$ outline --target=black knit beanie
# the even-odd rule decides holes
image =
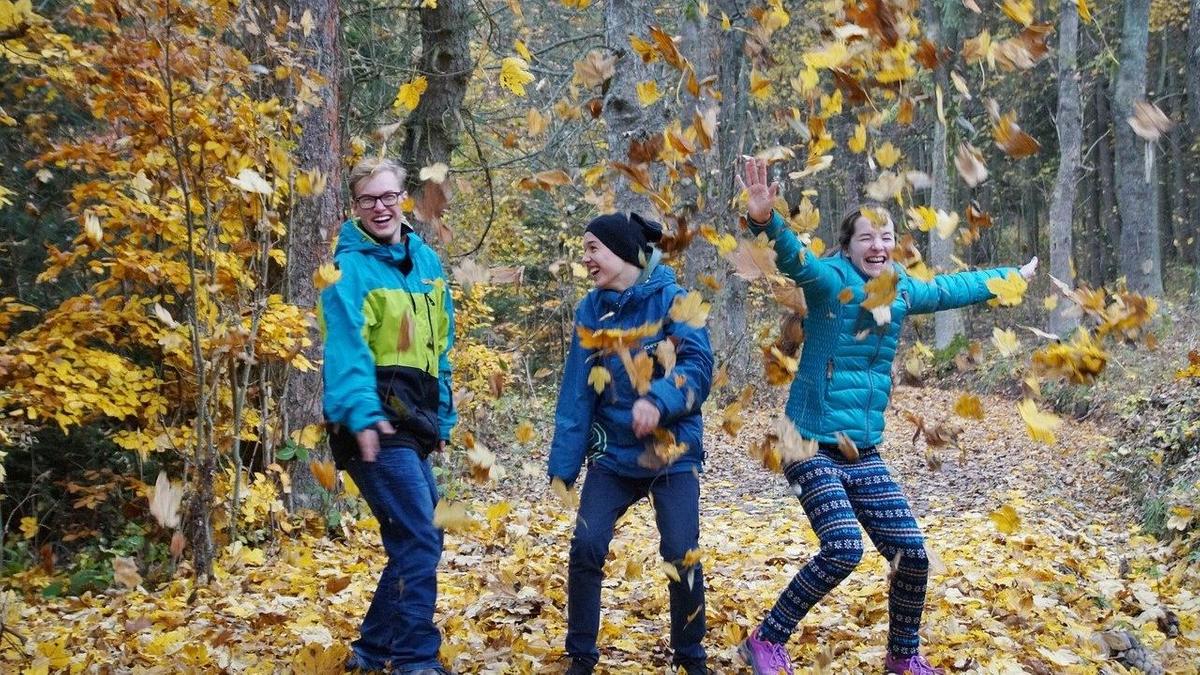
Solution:
[[[658,223],[647,220],[635,212],[631,212],[627,217],[624,213],[615,213],[598,216],[587,225],[586,232],[590,232],[615,254],[623,260],[642,269],[651,256],[651,244],[660,241],[662,237],[662,226]]]

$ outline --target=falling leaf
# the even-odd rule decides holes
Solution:
[[[653,80],[647,80],[636,84],[635,88],[637,97],[639,102],[642,107],[648,107],[652,105],[660,99],[662,95],[657,86],[657,81]]]
[[[763,76],[756,68],[753,68],[750,75],[750,93],[755,100],[762,102],[768,101],[771,97],[773,93],[772,80]]]
[[[895,300],[897,292],[898,275],[893,268],[887,267],[878,276],[869,280],[865,285],[867,296],[861,303],[861,308],[869,310],[877,325],[883,326],[891,321],[891,305]]]
[[[1033,13],[1034,9],[1033,0],[1004,0],[1001,6],[1002,12],[1011,19],[1021,25],[1028,27],[1034,22]]]
[[[1086,0],[1076,0],[1076,7],[1081,20],[1085,22],[1092,22],[1093,18],[1090,9]]]
[[[867,140],[866,128],[865,124],[859,123],[856,127],[853,135],[849,140],[846,147],[852,152],[856,154],[864,152]]]
[[[19,528],[22,534],[22,539],[29,540],[35,537],[39,528],[38,519],[35,517],[28,516],[20,518]]]
[[[113,579],[126,588],[131,589],[137,588],[142,582],[142,578],[138,571],[136,561],[131,558],[116,556],[112,559]]]
[[[777,418],[773,428],[778,440],[778,446],[781,466],[785,467],[793,463],[806,460],[816,455],[818,447],[818,441],[810,439],[804,439],[796,428],[794,424],[785,414]]]
[[[665,377],[671,373],[675,366],[677,357],[675,343],[670,339],[666,339],[659,342],[655,349],[655,359],[663,370]]]
[[[609,52],[593,49],[584,58],[574,63],[575,79],[586,88],[594,88],[602,85],[615,75],[615,67],[616,55]]]
[[[408,82],[407,82],[400,87],[392,104],[394,108],[412,111],[418,106],[421,97],[428,87],[428,83],[427,78],[423,75],[419,75]]]
[[[890,168],[898,162],[902,157],[900,151],[889,141],[876,149],[874,155],[875,158],[883,168]]]
[[[955,155],[955,165],[961,176],[968,186],[975,187],[986,180],[988,176],[988,172],[983,160],[982,153],[972,145],[968,143],[961,143]]]
[[[630,356],[630,351],[622,350],[618,352],[631,384],[640,396],[648,393],[653,373],[654,366],[652,358],[644,351],[638,350],[637,354]]]
[[[739,239],[737,249],[724,257],[734,266],[737,276],[749,281],[776,275],[778,271],[775,263],[776,252],[764,233],[752,240]]]
[[[1154,103],[1142,100],[1134,102],[1133,115],[1126,121],[1138,136],[1150,142],[1157,142],[1162,134],[1169,132],[1176,125]]]
[[[246,168],[241,169],[236,177],[227,177],[227,180],[236,187],[244,191],[268,196],[273,194],[273,189],[270,183],[265,180],[262,175],[253,169]]]
[[[336,485],[336,469],[333,462],[329,460],[320,461],[314,460],[309,462],[309,469],[313,476],[324,489],[328,492],[333,492]]]
[[[499,477],[499,474],[496,455],[481,443],[476,442],[469,446],[466,456],[470,479],[479,484],[485,484]]]
[[[522,444],[530,444],[535,438],[535,430],[533,425],[527,420],[521,422],[517,427],[515,434],[516,440]]]
[[[1019,528],[1021,523],[1021,519],[1013,506],[1006,504],[990,514],[989,518],[994,524],[999,531],[1007,535],[1013,535]]]
[[[958,415],[962,417],[980,420],[984,419],[984,414],[981,400],[977,396],[965,393],[958,398],[954,407],[954,412]]]
[[[558,477],[554,477],[551,482],[551,490],[557,496],[564,506],[573,509],[578,508],[579,504],[579,497],[573,487],[567,487],[564,481]]]
[[[1025,422],[1028,434],[1034,440],[1049,445],[1055,444],[1057,440],[1053,430],[1062,422],[1060,418],[1052,413],[1040,411],[1032,400],[1024,399],[1017,404],[1018,411]]]
[[[858,462],[860,455],[857,446],[849,436],[839,431],[837,435],[838,449],[848,462]]]
[[[991,303],[1001,306],[1016,306],[1020,304],[1028,287],[1028,283],[1019,273],[1010,270],[1006,276],[989,278],[986,282],[987,289],[995,296]]]
[[[589,373],[588,380],[588,384],[593,387],[597,394],[601,393],[611,380],[611,374],[607,369],[601,366],[593,366]]]
[[[529,71],[529,65],[525,60],[519,57],[507,57],[502,60],[499,81],[502,86],[518,96],[526,96],[525,85],[533,81],[534,77]]]
[[[467,513],[465,504],[461,502],[452,502],[442,499],[436,505],[433,516],[433,524],[436,528],[454,532],[464,531],[470,528],[471,519]]]
[[[400,353],[406,353],[411,349],[415,341],[415,324],[410,314],[406,313],[400,317],[397,328],[397,339],[396,350]]]
[[[448,165],[442,162],[438,162],[434,164],[420,169],[419,176],[420,181],[431,181],[435,183],[444,183],[447,177],[449,170]]]
[[[319,265],[313,273],[313,283],[316,290],[320,291],[338,282],[341,277],[341,272],[332,262],[326,262]]]
[[[663,560],[660,566],[665,575],[672,581],[676,583],[681,583],[682,579],[678,570],[673,563]]]
[[[179,509],[182,501],[183,493],[183,486],[172,484],[165,472],[160,472],[150,496],[150,513],[161,526],[168,529],[172,529],[178,526],[180,521]]]
[[[586,349],[596,349],[610,352],[623,351],[638,345],[643,339],[658,334],[663,326],[659,321],[625,329],[620,328],[590,329],[583,326],[577,326],[577,333],[579,337],[581,346]]]
[[[705,302],[702,295],[695,291],[690,291],[685,295],[676,297],[669,311],[669,316],[672,321],[690,326],[694,328],[702,328],[706,323],[711,307],[709,303]]]
[[[993,331],[992,340],[998,351],[1003,357],[1008,358],[1013,356],[1020,350],[1020,344],[1015,332],[1009,329],[1002,329],[994,326]]]
[[[1037,153],[1040,149],[1040,145],[1037,140],[1024,131],[1016,124],[1016,112],[1011,112],[1002,116],[995,124],[993,128],[993,137],[997,146],[1001,148],[1009,157],[1018,158],[1027,157]]]

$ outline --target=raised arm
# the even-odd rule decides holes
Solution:
[[[833,271],[819,262],[818,258],[806,247],[787,226],[782,216],[772,208],[779,191],[779,182],[768,182],[766,161],[747,157],[744,168],[744,180],[740,174],[737,182],[748,194],[747,209],[750,230],[755,234],[765,233],[772,243],[776,252],[776,265],[780,272],[789,277],[809,293],[832,295],[840,291],[841,282]]]

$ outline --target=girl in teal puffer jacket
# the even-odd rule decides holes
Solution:
[[[756,675],[793,673],[785,644],[806,612],[855,568],[863,553],[859,523],[895,570],[889,592],[889,633],[885,672],[925,675],[943,672],[918,655],[918,634],[925,597],[928,563],[923,538],[906,498],[890,474],[876,448],[882,441],[884,415],[891,393],[891,372],[902,324],[907,315],[959,308],[993,298],[985,282],[1015,273],[1031,279],[1037,267],[1036,257],[1020,269],[1004,268],[939,275],[929,282],[914,278],[890,258],[895,246],[894,224],[882,207],[860,207],[849,212],[839,228],[839,251],[822,259],[803,247],[779,214],[771,211],[779,184],[768,184],[766,161],[748,160],[745,173],[751,231],[765,232],[775,245],[778,269],[803,288],[809,309],[804,321],[805,344],[785,412],[803,438],[818,441],[816,455],[785,467],[786,476],[821,543],[818,555],[799,571],[761,624],[738,649]],[[890,320],[880,321],[862,306],[867,297],[866,284],[889,269],[897,275],[895,298],[890,305]],[[837,447],[841,435],[857,446],[859,458],[850,460]]]

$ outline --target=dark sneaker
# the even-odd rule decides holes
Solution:
[[[752,669],[754,675],[795,675],[785,646],[767,641],[758,639],[757,627],[750,635],[738,648],[738,654]]]
[[[566,675],[592,675],[594,669],[594,665],[578,659],[573,659],[570,665],[566,671]]]

